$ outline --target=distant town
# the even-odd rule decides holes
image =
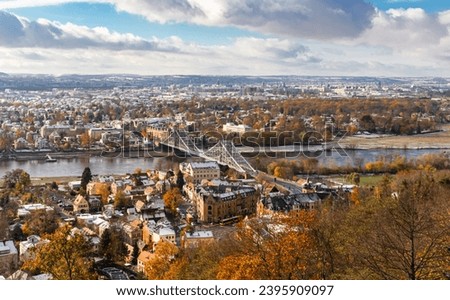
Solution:
[[[117,172],[93,174],[94,165],[87,167],[79,174],[67,169],[64,177],[37,178],[21,168],[4,170],[0,192],[0,277],[7,279],[442,279],[450,278],[449,253],[448,193],[450,188],[450,80],[438,78],[296,77],[133,76],[129,75],[77,76],[12,75],[0,74],[0,164],[6,166],[12,161],[37,161],[58,166],[59,161],[82,157],[129,158],[166,158],[152,168],[144,164],[133,170],[124,168]],[[353,158],[352,163],[342,164],[338,160],[360,151],[364,157],[368,150],[383,151],[374,158]],[[404,258],[399,246],[412,255],[412,265],[401,263]],[[320,158],[337,154],[336,161],[331,163]],[[410,241],[424,252],[409,248]],[[383,252],[392,250],[388,260]]]

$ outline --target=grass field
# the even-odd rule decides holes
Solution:
[[[450,125],[447,124],[442,126],[443,131],[439,132],[424,134],[405,136],[382,136],[380,137],[376,135],[358,136],[359,135],[346,137],[338,143],[343,147],[364,149],[387,148],[395,148],[399,149],[404,148],[412,149],[425,148],[450,148]]]
[[[382,180],[383,176],[384,175],[360,175],[360,185],[363,186],[374,186],[376,185]],[[338,182],[342,184],[353,184],[353,182],[348,181],[346,177],[342,176],[340,177],[333,178],[332,177],[333,181]]]

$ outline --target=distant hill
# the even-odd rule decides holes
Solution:
[[[190,75],[154,76],[146,76],[126,74],[84,75],[74,74],[70,74],[58,76],[39,74],[8,74],[0,72],[0,89],[43,90],[50,90],[53,88],[84,88],[88,89],[92,88],[97,89],[126,88],[137,88],[161,86],[170,86],[174,85],[181,87],[207,85],[219,87],[241,87],[247,85],[261,85],[268,84],[283,87],[287,85],[321,85],[325,86],[342,85],[368,85],[379,84],[382,86],[404,86],[409,87],[413,86],[430,87],[435,87],[450,86],[450,79],[446,78],[407,78],[399,77],[395,78],[379,77],[360,77],[338,76],[212,76]]]

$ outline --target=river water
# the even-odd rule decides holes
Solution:
[[[45,160],[14,160],[0,161],[0,177],[4,177],[5,173],[13,169],[22,169],[29,173],[31,177],[51,177],[74,176],[81,176],[85,167],[90,167],[92,173],[102,175],[117,175],[130,173],[139,168],[143,171],[150,169],[160,168],[165,169],[173,169],[179,162],[188,161],[197,161],[202,159],[190,157],[189,158],[171,157],[141,157],[137,158],[117,157],[108,157],[95,156],[91,157],[58,158],[56,162],[45,162]],[[371,161],[375,161],[381,157],[386,157],[398,155],[404,156],[410,159],[415,158],[428,153],[441,153],[447,150],[437,149],[422,149],[418,150],[408,149],[376,149],[372,150],[345,150],[347,153],[329,152],[324,153],[320,152],[301,153],[294,157],[288,158],[294,160],[309,157],[316,157],[321,165],[336,166],[361,165]]]

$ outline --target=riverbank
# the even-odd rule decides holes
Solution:
[[[405,136],[389,135],[376,135],[378,134],[362,135],[348,136],[339,141],[339,145],[343,148],[350,149],[359,149],[363,150],[374,149],[407,149],[411,150],[426,149],[444,149],[442,150],[450,149],[450,123],[442,126],[442,131],[437,132]]]
[[[145,150],[137,151],[109,152],[102,150],[75,150],[71,151],[58,152],[42,151],[17,151],[7,154],[0,156],[0,160],[5,161],[11,160],[22,161],[36,160],[41,161],[45,161],[49,155],[54,159],[67,159],[87,158],[94,157],[117,158],[144,158],[163,157],[167,157],[171,155],[171,153],[160,151],[153,151]]]

